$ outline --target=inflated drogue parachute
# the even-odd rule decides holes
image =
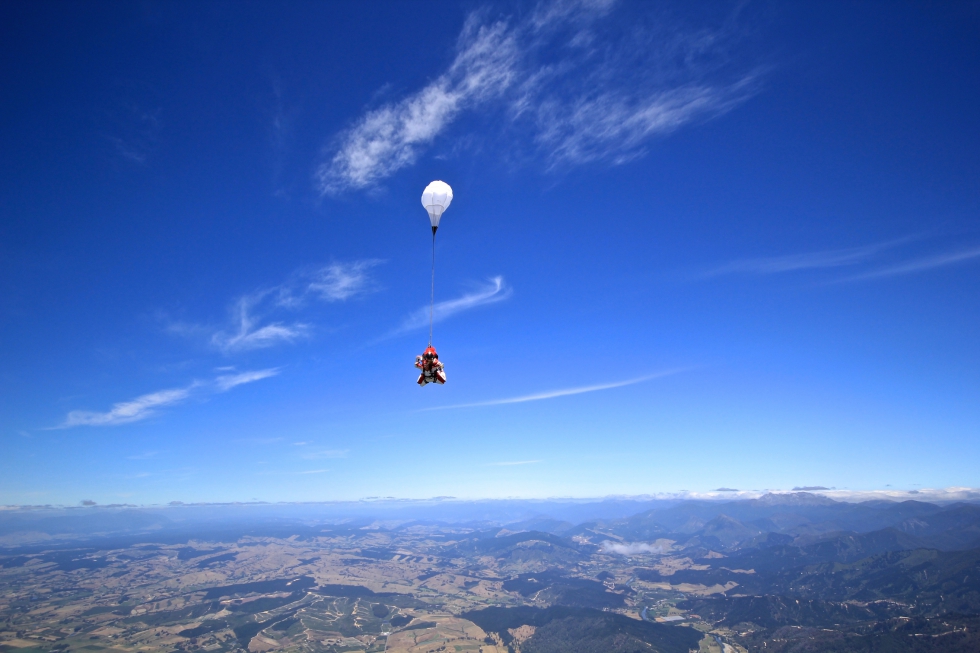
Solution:
[[[423,206],[428,212],[432,229],[434,235],[439,225],[441,217],[444,212],[449,206],[453,198],[453,192],[450,186],[444,182],[438,180],[432,182],[424,189],[421,200]]]

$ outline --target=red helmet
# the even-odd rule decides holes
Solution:
[[[438,359],[438,355],[435,349],[430,345],[423,353],[423,357],[427,359]]]

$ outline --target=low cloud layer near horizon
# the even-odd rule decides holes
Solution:
[[[461,498],[450,496],[423,498],[397,497],[372,497],[359,500],[288,501],[270,502],[255,499],[245,502],[177,501],[166,504],[145,504],[145,507],[174,505],[183,507],[200,506],[230,506],[253,505],[278,506],[305,505],[363,506],[378,505],[407,506],[414,505],[467,504],[488,505],[512,503],[545,504],[574,504],[607,503],[611,501],[630,502],[664,502],[673,503],[686,500],[727,502],[756,500],[769,495],[783,495],[808,494],[825,497],[843,503],[854,503],[868,501],[887,501],[900,502],[910,500],[946,504],[959,502],[980,503],[980,487],[950,487],[946,488],[837,490],[830,489],[805,491],[795,486],[792,490],[773,489],[761,490],[737,490],[726,488],[707,491],[690,491],[660,492],[636,495],[612,495],[585,497],[551,497]],[[61,504],[41,505],[0,505],[1,510],[73,507]],[[313,458],[344,458],[349,453],[345,450],[323,452]],[[94,506],[140,507],[134,504],[103,504],[87,499]],[[499,466],[534,464],[540,460],[496,463]],[[323,470],[314,470],[309,473],[318,473]]]
[[[603,553],[607,553],[626,556],[641,554],[661,554],[665,552],[664,547],[652,544],[641,542],[613,542],[606,540],[601,543],[600,549]]]

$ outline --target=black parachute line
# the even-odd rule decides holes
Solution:
[[[432,232],[432,259],[431,280],[429,345],[431,349],[432,343],[434,316],[435,259],[436,234],[441,216],[451,203],[453,195],[451,187],[443,181],[435,180],[427,185],[422,194],[421,201],[429,216]]]
[[[434,307],[434,292],[435,270],[435,249],[436,227],[432,227],[432,258],[431,281],[430,314],[430,329],[428,347],[432,346],[433,327]]]

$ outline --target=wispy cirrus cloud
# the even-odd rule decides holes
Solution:
[[[315,176],[321,193],[333,193],[370,186],[398,170],[414,163],[420,151],[431,142],[463,109],[480,103],[498,95],[513,83],[516,62],[519,56],[519,43],[506,23],[480,24],[475,16],[471,16],[459,38],[457,55],[447,71],[423,89],[399,102],[370,111],[339,138],[340,144],[330,159],[319,166]]]
[[[234,374],[222,375],[216,378],[214,382],[217,388],[223,392],[238,386],[278,375],[280,371],[279,367],[260,370],[248,371]]]
[[[867,280],[905,275],[968,262],[980,258],[980,247],[976,248],[949,252],[931,256],[917,258],[872,270],[843,279],[842,281],[854,281]]]
[[[471,14],[458,38],[452,63],[426,86],[397,101],[368,111],[337,137],[314,174],[317,188],[323,195],[370,188],[397,171],[411,165],[463,114],[499,111],[508,117],[508,125],[498,137],[518,153],[528,142],[546,158],[548,168],[599,161],[620,164],[642,155],[652,137],[672,132],[684,124],[721,115],[758,92],[759,71],[734,72],[728,47],[736,32],[731,21],[716,29],[686,29],[648,11],[643,22],[616,15],[615,2],[607,0],[543,0],[525,17],[491,19],[486,11]]]
[[[550,151],[551,167],[561,164],[582,164],[606,159],[613,164],[626,163],[645,154],[645,146],[652,136],[670,133],[697,118],[708,118],[722,114],[741,103],[755,92],[756,76],[749,76],[727,85],[692,84],[681,88],[653,90],[644,95],[625,90],[605,93],[597,97],[582,97],[571,103],[555,100],[545,102],[537,109],[540,128],[536,139]]]
[[[321,300],[329,302],[343,301],[364,293],[370,289],[371,282],[367,272],[381,262],[377,260],[363,260],[344,263],[333,263],[317,270],[311,274],[305,290],[305,294],[312,295]]]
[[[574,23],[589,23],[596,17],[607,14],[619,0],[554,0],[549,2],[539,2],[535,7],[528,20],[529,24],[538,30],[546,30],[556,25],[567,22]]]
[[[433,321],[437,322],[456,314],[482,306],[499,302],[509,298],[512,291],[505,283],[502,276],[497,276],[489,279],[487,283],[474,291],[453,299],[437,302],[433,309]],[[398,335],[428,327],[430,306],[420,308],[405,319],[401,325],[389,335]]]
[[[917,239],[906,237],[865,246],[817,251],[769,257],[736,260],[708,270],[700,274],[701,279],[729,275],[753,275],[758,276],[821,270],[834,270],[846,268],[856,268],[862,271],[834,279],[832,283],[867,280],[905,275],[968,262],[980,258],[980,247],[962,249],[924,256],[910,254],[899,249]]]
[[[346,301],[373,291],[376,287],[369,271],[382,262],[371,259],[345,262],[336,262],[315,269],[296,272],[287,281],[274,286],[261,288],[239,297],[231,306],[229,324],[222,329],[183,322],[170,322],[167,328],[171,333],[196,338],[205,336],[211,346],[227,354],[267,348],[296,342],[309,337],[314,329],[309,321],[283,318],[294,315],[314,302],[331,303]]]
[[[284,343],[290,343],[306,336],[309,331],[309,325],[304,323],[285,324],[280,321],[261,325],[261,318],[255,316],[255,310],[269,295],[271,291],[261,291],[238,299],[235,309],[237,326],[235,331],[218,330],[211,337],[211,343],[221,351],[230,352],[265,348]]]
[[[181,403],[195,396],[226,392],[235,387],[277,375],[280,370],[275,369],[248,371],[233,375],[222,375],[210,381],[195,381],[184,387],[162,390],[142,395],[131,400],[114,404],[110,410],[102,412],[80,410],[70,411],[63,422],[55,429],[62,429],[80,426],[116,426],[140,421],[156,415],[161,409]],[[142,456],[148,457],[156,452]]]
[[[424,411],[454,409],[460,408],[481,407],[531,402],[587,393],[633,385],[657,378],[667,377],[684,371],[689,368],[669,370],[631,379],[609,383],[554,390],[506,398],[476,402],[433,407],[420,409]]]
[[[184,388],[177,388],[159,391],[142,395],[132,400],[116,403],[109,411],[103,412],[82,411],[78,410],[69,412],[60,428],[69,428],[82,425],[91,426],[120,425],[142,420],[152,416],[158,409],[182,402],[188,398],[197,386],[196,383]]]
[[[155,149],[162,130],[162,108],[149,108],[130,99],[120,103],[106,115],[111,124],[107,127],[110,131],[103,135],[112,146],[117,155],[130,162],[138,164],[145,164],[151,153]]]
[[[901,239],[866,246],[818,251],[749,259],[735,260],[704,272],[702,277],[710,277],[735,274],[760,275],[775,274],[808,270],[836,268],[866,263],[885,250],[907,241],[909,239]]]

